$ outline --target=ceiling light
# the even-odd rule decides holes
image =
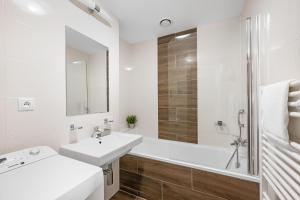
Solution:
[[[167,18],[163,19],[160,21],[160,26],[163,27],[167,27],[171,25],[172,24],[172,20],[171,20]]]
[[[192,34],[187,34],[183,35],[180,35],[175,37],[176,39],[181,40],[186,38],[190,36]]]
[[[95,14],[99,15],[101,17],[105,20],[106,20],[109,25],[111,24],[113,20],[109,14],[103,9],[98,5],[97,6],[96,0],[76,0],[78,1],[82,4],[86,6],[89,10]]]

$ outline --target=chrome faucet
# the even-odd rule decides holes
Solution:
[[[245,124],[241,123],[241,115],[245,113],[245,111],[244,109],[240,109],[238,113],[237,122],[238,122],[239,132],[239,136],[229,145],[234,146],[235,146],[235,150],[229,160],[226,166],[226,170],[229,166],[229,165],[236,154],[236,160],[235,167],[238,168],[240,167],[239,154],[239,147],[243,147],[247,145],[248,141],[247,139],[243,139],[242,136],[242,128],[246,127],[245,126]]]
[[[231,157],[230,158],[226,166],[226,170],[229,166],[229,165],[234,157],[236,153],[236,157],[235,168],[239,168],[240,167],[239,152],[239,147],[244,146],[248,145],[247,144],[247,140],[246,139],[242,139],[239,135],[239,137],[233,141],[230,145],[233,146],[235,146],[235,150]]]
[[[111,134],[111,127],[109,123],[114,121],[110,120],[109,121],[106,117],[106,119],[104,119],[104,124],[103,129],[98,126],[95,126],[93,131],[93,135],[92,133],[91,137],[99,139],[102,139],[100,138]]]
[[[103,136],[104,131],[102,128],[101,130],[99,126],[95,126],[97,127],[94,127],[94,129],[93,133],[91,137],[99,139],[101,139],[102,135]]]

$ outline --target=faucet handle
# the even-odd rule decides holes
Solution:
[[[100,127],[99,126],[95,126],[94,128],[94,132],[95,132],[99,131]]]
[[[249,140],[245,139],[241,141],[241,145],[244,147],[245,146],[247,146],[248,142],[248,141]]]
[[[104,131],[104,130],[99,127],[100,126],[95,126],[94,129],[94,131],[92,135],[90,136],[92,137],[96,137],[94,138],[100,139],[101,138]]]
[[[238,140],[235,140],[231,143],[229,144],[232,146],[237,146],[239,144]]]
[[[94,127],[94,133],[101,134],[104,132],[104,129],[103,129],[98,126]]]
[[[76,130],[83,129],[83,126],[74,127],[76,126],[73,124],[71,124],[70,127],[70,131],[75,131]]]
[[[110,120],[107,118],[105,118],[104,121],[105,124],[110,122],[110,123],[114,122],[114,120]]]

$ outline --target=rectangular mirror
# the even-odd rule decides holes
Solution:
[[[66,26],[66,97],[67,101],[66,110],[67,116],[81,115],[85,114],[102,113],[109,111],[109,96],[108,98],[109,84],[108,76],[109,64],[108,60],[109,56],[109,51],[107,47],[88,37]]]

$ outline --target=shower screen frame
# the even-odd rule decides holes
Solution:
[[[246,20],[246,27],[247,53],[246,57],[247,63],[247,107],[248,111],[247,114],[247,119],[248,151],[248,173],[251,175],[259,175],[259,113],[259,88],[258,88],[260,81],[260,69],[259,71],[260,62],[260,16],[255,16],[253,17],[248,17]]]

